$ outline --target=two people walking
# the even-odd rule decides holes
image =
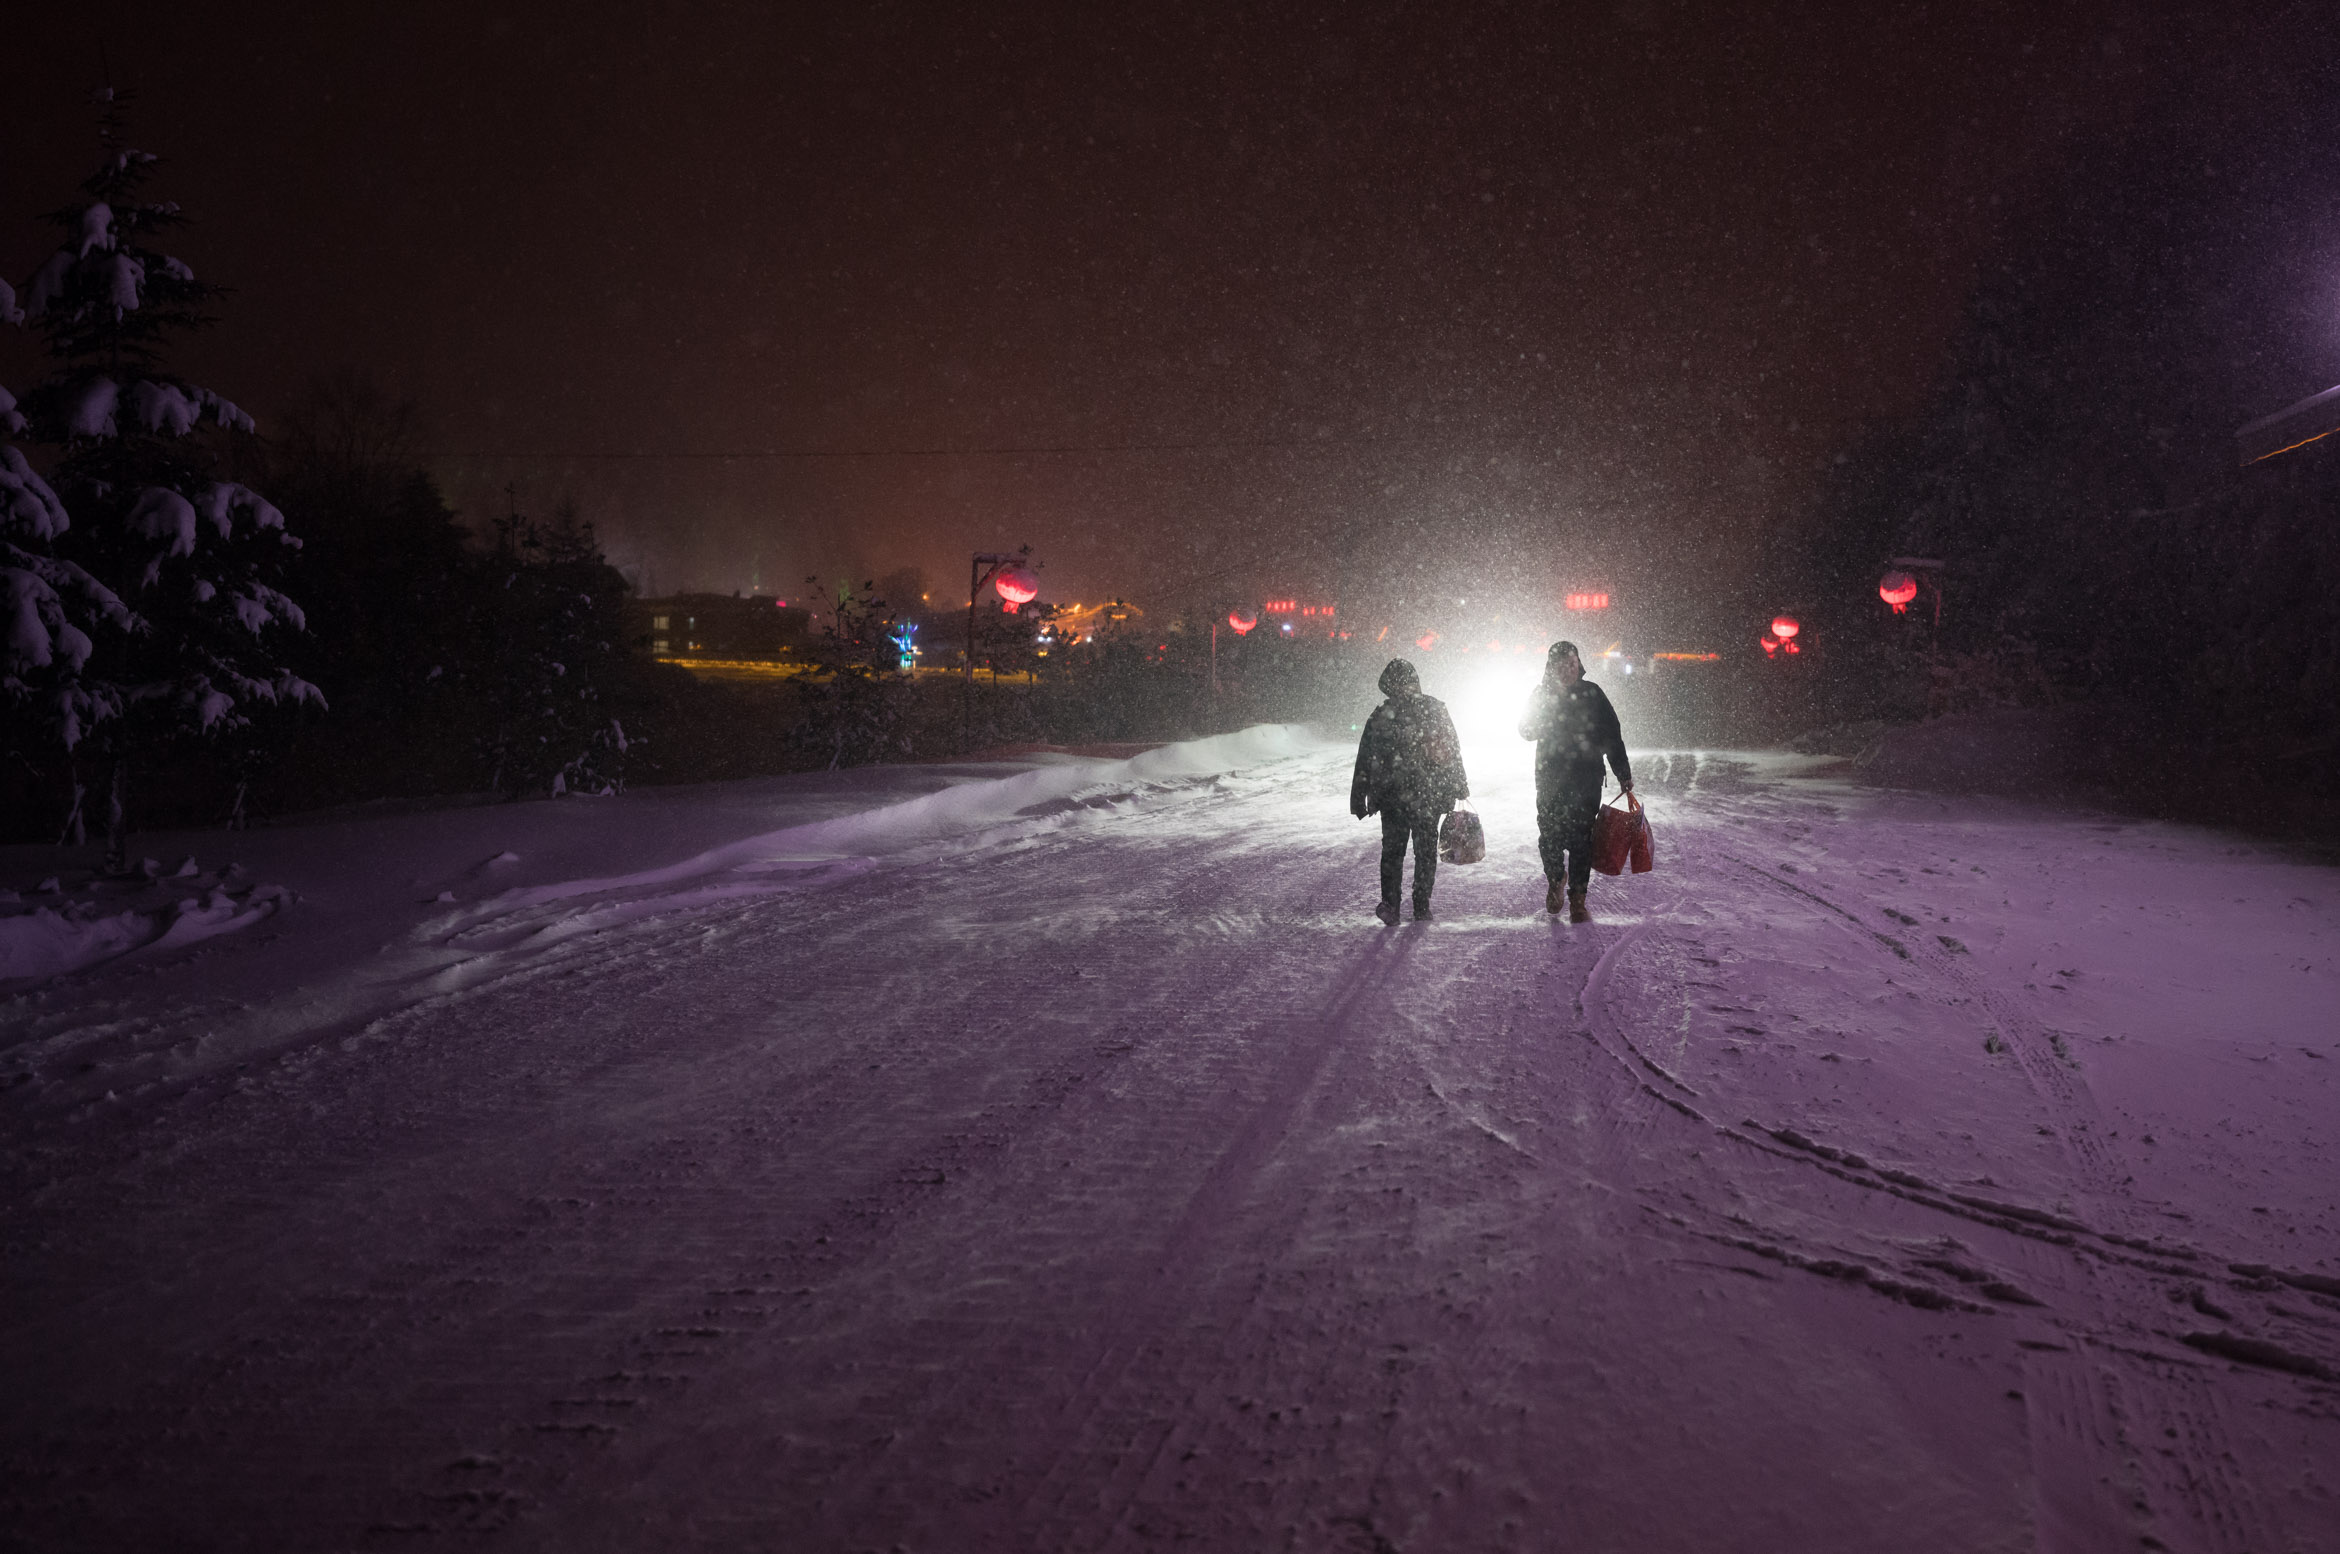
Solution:
[[[1378,812],[1383,825],[1378,918],[1395,925],[1405,852],[1414,851],[1412,906],[1416,921],[1430,919],[1441,823],[1469,788],[1453,724],[1443,703],[1422,693],[1414,666],[1393,658],[1378,681],[1386,700],[1372,713],[1363,731],[1352,785],[1351,810],[1359,819]],[[1592,868],[1592,832],[1601,801],[1604,761],[1628,794],[1634,785],[1617,715],[1601,688],[1585,678],[1581,655],[1573,643],[1562,641],[1550,648],[1544,677],[1532,694],[1519,733],[1536,744],[1534,769],[1540,856],[1547,881],[1545,910],[1556,913],[1566,904],[1572,924],[1591,921],[1585,900]]]

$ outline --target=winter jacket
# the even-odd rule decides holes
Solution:
[[[1599,793],[1604,756],[1622,786],[1633,780],[1618,718],[1604,691],[1588,679],[1579,679],[1570,687],[1548,677],[1535,688],[1520,727],[1521,737],[1536,741],[1535,780],[1539,794],[1588,790]]]
[[[1389,696],[1370,716],[1362,733],[1352,784],[1351,810],[1358,818],[1386,810],[1418,816],[1442,815],[1470,791],[1451,717],[1441,701],[1420,693],[1410,665],[1396,659],[1382,677],[1382,688]]]

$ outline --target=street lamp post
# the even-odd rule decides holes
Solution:
[[[1933,605],[1931,626],[1928,634],[1927,675],[1927,694],[1929,710],[1936,692],[1939,657],[1939,630],[1942,611],[1941,575],[1945,563],[1939,558],[1898,556],[1888,562],[1890,569],[1880,581],[1879,594],[1897,615],[1904,613],[1907,604],[1915,600],[1922,589],[1931,593]]]
[[[1933,558],[1902,556],[1892,558],[1888,565],[1893,570],[1887,574],[1887,582],[1908,585],[1922,584],[1933,596],[1933,624],[1937,632],[1941,616],[1942,600],[1939,575],[1945,565],[1941,560]],[[1899,586],[1889,589],[1881,582],[1881,596],[1893,605],[1898,615],[1915,596],[1915,588],[1896,600],[1891,594],[1902,592]]]
[[[1212,706],[1215,711],[1221,691],[1218,670],[1218,644],[1221,621],[1220,612],[1214,604],[1212,611],[1210,675],[1209,683]],[[1258,624],[1258,611],[1242,605],[1237,605],[1224,611],[1224,622],[1239,638],[1244,636]]]
[[[974,553],[971,560],[964,673],[962,721],[962,752],[971,746],[972,731],[973,679],[977,598],[982,588],[1011,568],[1021,568],[1029,559],[1032,547],[1025,545],[1015,553]]]

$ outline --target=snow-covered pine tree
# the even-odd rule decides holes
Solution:
[[[204,310],[216,292],[155,244],[185,220],[178,206],[140,195],[158,159],[119,143],[121,99],[110,90],[99,93],[102,159],[76,201],[49,215],[63,241],[25,287],[22,308],[43,339],[51,371],[22,401],[30,433],[59,450],[50,483],[76,521],[53,540],[59,558],[77,563],[138,614],[137,629],[106,633],[82,670],[84,690],[119,713],[91,726],[81,746],[107,767],[108,866],[122,865],[131,766],[183,741],[222,739],[248,727],[258,710],[324,699],[282,659],[279,640],[306,628],[301,609],[275,585],[297,540],[286,533],[281,513],[258,493],[219,476],[222,438],[252,431],[252,420],[231,402],[170,372],[167,351],[177,336],[212,322]]]

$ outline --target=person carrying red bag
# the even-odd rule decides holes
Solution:
[[[1591,922],[1586,900],[1593,859],[1593,826],[1600,807],[1604,758],[1626,793],[1632,793],[1633,780],[1618,718],[1604,691],[1586,678],[1577,645],[1563,640],[1549,648],[1545,676],[1533,693],[1519,733],[1534,742],[1539,851],[1547,882],[1546,911],[1560,911],[1564,883],[1570,923]]]

